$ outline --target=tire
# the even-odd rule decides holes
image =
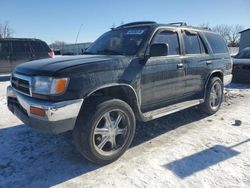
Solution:
[[[110,98],[101,98],[99,99],[91,100],[84,104],[78,116],[75,127],[73,131],[73,137],[77,148],[82,155],[89,160],[95,163],[102,164],[107,164],[112,162],[118,159],[126,150],[130,145],[133,139],[135,132],[136,122],[135,117],[133,111],[129,105],[123,101],[118,99]]]
[[[205,97],[205,101],[202,105],[201,103],[201,110],[210,115],[211,115],[217,112],[219,109],[223,100],[223,90],[224,86],[221,79],[218,77],[213,77],[209,82],[208,86],[206,90]]]

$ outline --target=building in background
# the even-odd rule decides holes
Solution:
[[[245,48],[248,47],[250,47],[250,28],[247,29],[240,32],[241,36],[240,38],[239,51],[240,51]]]
[[[78,43],[74,44],[66,44],[61,48],[63,49],[58,49],[56,50],[60,50],[61,55],[78,55],[82,54],[85,50],[87,48],[92,44],[90,43]]]
[[[90,42],[86,43],[67,44],[65,42],[59,41],[55,41],[55,42],[49,45],[52,50],[54,51],[55,55],[78,55],[82,54],[85,50],[87,48],[92,44]]]

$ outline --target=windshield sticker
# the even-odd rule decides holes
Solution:
[[[144,33],[144,30],[130,30],[125,34],[130,35],[140,35]]]

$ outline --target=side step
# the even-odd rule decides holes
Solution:
[[[186,101],[184,102],[172,105],[158,109],[151,111],[143,113],[144,117],[149,120],[152,120],[158,118],[174,113],[185,109],[194,106],[198,105],[204,102],[204,99],[200,99],[196,100]]]

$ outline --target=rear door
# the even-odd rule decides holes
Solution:
[[[11,68],[12,70],[18,65],[25,62],[32,60],[32,54],[30,45],[28,41],[12,41],[12,49],[10,58],[11,64]]]
[[[183,59],[185,63],[186,67],[186,93],[191,96],[194,95],[201,94],[203,90],[206,79],[208,74],[212,68],[212,63],[211,58],[208,53],[208,49],[207,49],[204,41],[197,31],[193,31],[183,30],[182,33],[184,45],[184,54]]]
[[[10,42],[8,41],[0,41],[0,73],[7,73],[11,72],[10,59]]]

